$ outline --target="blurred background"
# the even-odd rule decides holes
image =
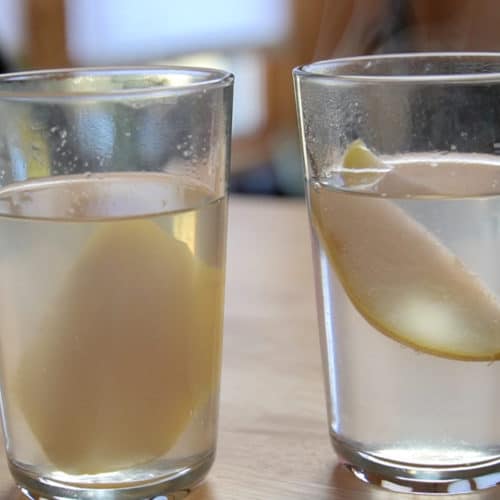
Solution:
[[[0,71],[121,64],[184,64],[221,68],[233,72],[236,77],[233,138],[232,190],[237,192],[297,196],[303,195],[303,187],[291,74],[292,67],[324,58],[375,53],[450,50],[471,50],[494,51],[500,49],[500,1],[494,0],[131,0],[0,0]]]

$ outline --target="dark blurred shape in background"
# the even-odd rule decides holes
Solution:
[[[291,74],[292,67],[314,60],[363,54],[417,51],[462,50],[497,51],[500,47],[500,11],[497,0],[247,0],[241,2],[232,0],[0,0],[0,71],[40,68],[124,64],[184,64],[222,68],[236,73],[232,186],[234,191],[301,196],[303,190]]]

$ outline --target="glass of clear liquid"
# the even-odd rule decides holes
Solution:
[[[190,68],[148,67],[49,71],[0,76],[0,265],[2,277],[0,288],[0,376],[3,427],[9,468],[18,486],[30,497],[137,499],[158,496],[177,498],[203,479],[213,462],[216,442],[224,286],[227,185],[233,76],[220,71]]]
[[[500,361],[500,63],[500,54],[398,54],[317,62],[294,70],[294,76],[310,216],[330,437],[339,456],[359,479],[398,491],[429,493],[463,493],[500,484]]]

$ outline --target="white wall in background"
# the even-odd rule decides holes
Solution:
[[[24,45],[25,36],[24,21],[25,6],[23,0],[0,0],[0,49],[7,58],[13,58],[21,55]]]
[[[85,65],[115,63],[131,63],[151,58],[158,58],[190,52],[260,45],[264,46],[276,44],[285,38],[290,26],[290,2],[286,0],[66,0],[68,47],[71,60],[76,64]]]

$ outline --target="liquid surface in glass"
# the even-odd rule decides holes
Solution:
[[[214,446],[221,339],[225,222],[225,199],[217,199],[208,191],[179,177],[154,173],[123,173],[115,174],[92,174],[37,180],[13,185],[0,191],[0,265],[3,277],[0,287],[1,326],[12,353],[2,371],[5,387],[4,411],[10,415],[6,422],[16,422],[9,431],[8,453],[15,451],[16,467],[23,469],[23,463],[38,464],[36,473],[59,480],[74,481],[75,476],[87,477],[90,482],[110,483],[142,477],[141,468],[160,475],[207,453]]]
[[[333,168],[325,179],[312,179],[308,188],[314,237],[316,268],[321,285],[318,292],[324,301],[322,323],[333,439],[352,448],[360,448],[380,458],[402,463],[447,466],[487,460],[500,456],[500,431],[493,421],[500,408],[497,382],[500,376],[500,298],[500,162],[494,157],[483,155],[422,155],[383,159],[362,168]]]

